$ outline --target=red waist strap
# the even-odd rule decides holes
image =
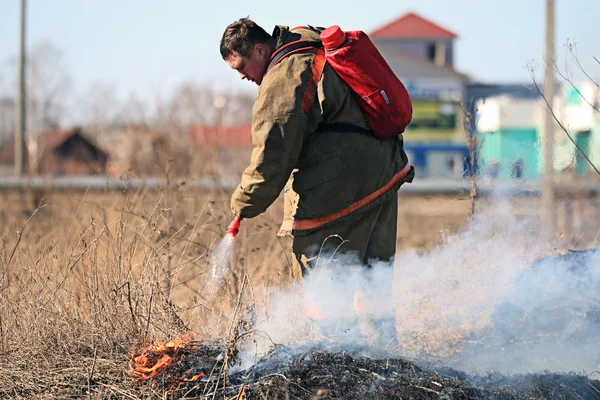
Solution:
[[[387,184],[368,196],[352,204],[344,209],[320,218],[301,220],[294,220],[292,227],[293,230],[307,230],[316,228],[341,218],[367,205],[375,200],[383,194],[394,187],[395,185],[407,176],[411,169],[410,163],[407,163],[405,167],[393,176],[391,180]]]

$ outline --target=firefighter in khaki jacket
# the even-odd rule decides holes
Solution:
[[[398,189],[403,183],[412,181],[414,173],[405,153],[401,134],[382,140],[369,133],[369,126],[351,89],[322,58],[317,57],[315,52],[299,52],[287,56],[268,70],[273,54],[285,46],[300,39],[319,41],[319,33],[309,27],[291,31],[287,26],[275,26],[272,36],[250,19],[244,18],[229,25],[222,36],[220,51],[223,58],[232,69],[238,71],[240,77],[258,84],[258,95],[253,107],[252,134],[253,149],[250,162],[231,200],[232,212],[243,218],[252,218],[264,212],[285,189],[286,214],[282,230],[293,235],[294,262],[299,275],[305,277],[312,273],[324,240],[322,254],[329,250],[350,257],[366,267],[377,261],[387,262],[390,275],[389,287],[378,290],[376,303],[370,302],[373,296],[357,291],[354,295],[354,309],[365,334],[377,334],[371,317],[392,306],[391,289],[397,230]],[[327,317],[327,311],[317,305],[307,308],[308,315],[316,319]]]

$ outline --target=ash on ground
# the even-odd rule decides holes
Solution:
[[[579,374],[545,373],[514,375],[509,376],[500,374],[471,375],[449,368],[397,357],[387,357],[383,350],[368,347],[358,348],[351,352],[340,350],[336,344],[317,342],[294,347],[277,347],[250,368],[229,374],[223,388],[223,378],[207,369],[206,376],[202,381],[179,387],[177,391],[170,392],[171,398],[197,398],[203,394],[212,396],[216,392],[215,398],[260,399],[497,399],[600,399],[600,381]],[[199,349],[200,353],[206,355],[214,352]]]

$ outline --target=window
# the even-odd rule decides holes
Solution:
[[[427,59],[431,61],[435,61],[436,51],[436,44],[435,42],[431,42],[427,44],[426,53]]]

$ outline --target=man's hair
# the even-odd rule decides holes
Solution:
[[[222,58],[225,60],[234,52],[238,52],[241,56],[249,58],[255,45],[258,44],[269,44],[272,40],[272,36],[256,23],[248,18],[242,18],[227,26],[220,43],[220,50]]]

